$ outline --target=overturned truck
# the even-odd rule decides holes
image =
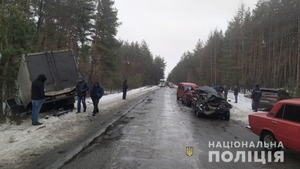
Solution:
[[[8,106],[13,113],[19,113],[27,111],[31,109],[31,85],[32,81],[36,79],[40,73],[46,75],[47,79],[45,83],[45,101],[42,107],[42,111],[47,111],[53,109],[62,109],[62,108],[66,110],[74,108],[75,97],[76,93],[76,81],[79,76],[75,59],[72,51],[68,50],[62,51],[56,51],[39,53],[35,53],[22,56],[17,79],[17,82],[19,90],[17,96],[6,101]]]

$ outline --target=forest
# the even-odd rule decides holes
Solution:
[[[114,0],[1,0],[0,5],[0,88],[1,92],[0,100],[3,101],[16,95],[18,88],[16,81],[21,56],[30,53],[68,49],[72,50],[77,61],[79,73],[90,82],[99,81],[106,90],[117,90],[121,88],[122,81],[127,77],[130,88],[134,88],[147,85],[157,85],[160,79],[165,77],[164,72],[166,65],[164,58],[158,55],[153,56],[146,41],[136,42],[130,42],[120,39],[116,39],[118,28],[122,23],[118,20],[118,11],[114,6]],[[200,85],[206,85],[217,84],[231,86],[237,85],[245,89],[251,89],[256,83],[263,87],[278,88],[286,88],[295,96],[299,96],[300,89],[300,2],[296,0],[259,0],[253,11],[241,4],[236,14],[228,24],[227,30],[212,30],[206,41],[199,39],[193,51],[188,51],[183,54],[180,61],[169,74],[167,80],[176,84],[182,81],[194,82]]]
[[[129,88],[134,88],[147,85],[157,85],[160,79],[164,77],[164,72],[166,64],[163,58],[158,55],[154,57],[149,48],[147,43],[143,40],[140,42],[130,42],[119,39],[116,39],[118,28],[121,24],[118,20],[118,11],[114,6],[114,0],[0,0],[0,87],[1,91],[0,100],[3,101],[16,95],[18,89],[18,85],[23,85],[16,83],[21,56],[30,53],[60,50],[71,49],[75,57],[80,76],[82,76],[89,82],[98,81],[104,86],[105,90],[119,90],[122,86],[122,81],[126,78],[128,81]]]
[[[181,59],[168,76],[167,80],[176,83],[183,81],[193,82],[199,85],[209,85],[213,84],[226,85],[230,87],[237,85],[244,89],[252,89],[256,83],[263,87],[274,88],[285,88],[294,96],[299,96],[300,72],[300,1],[296,0],[259,0],[252,12],[243,5],[241,5],[236,14],[229,23],[226,31],[218,30],[213,30],[205,43],[200,39],[193,50],[185,52],[182,56]]]

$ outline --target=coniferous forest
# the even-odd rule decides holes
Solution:
[[[229,23],[226,31],[213,30],[209,36],[206,42],[199,40],[193,51],[184,52],[180,61],[168,76],[168,80],[177,83],[181,81],[185,81],[194,82],[200,85],[205,85],[218,84],[230,86],[239,85],[241,88],[252,89],[256,83],[263,87],[276,88],[286,88],[294,95],[299,96],[300,80],[300,1],[296,0],[259,0],[255,8],[251,11],[242,4],[238,11]]]
[[[98,80],[107,90],[114,89],[120,89],[123,79],[128,78],[128,85],[132,88],[148,85],[158,84],[159,79],[163,78],[166,64],[163,57],[158,55],[154,56],[150,50],[146,41],[132,42],[116,39],[118,28],[122,22],[118,20],[118,11],[114,6],[114,0],[1,0],[0,5],[0,77],[1,101],[14,96],[17,92],[17,85],[15,81],[17,77],[20,60],[23,54],[56,50],[71,49],[75,55],[80,75],[91,81]],[[212,30],[206,41],[199,40],[194,50],[183,53],[181,60],[170,73],[167,80],[176,84],[181,81],[195,82],[200,85],[220,84],[229,86],[238,85],[243,88],[250,89],[257,83],[263,87],[286,88],[291,92],[298,96],[300,85],[300,2],[296,0],[259,0],[255,9],[251,11],[242,4],[236,14],[229,23],[226,31],[218,30]]]
[[[1,92],[0,99],[1,101],[14,96],[17,92],[17,86],[16,81],[21,55],[30,53],[71,49],[75,57],[80,75],[84,77],[89,82],[98,81],[103,85],[106,90],[116,90],[121,88],[124,79],[128,78],[128,85],[132,88],[148,85],[158,84],[159,80],[164,77],[164,71],[166,64],[163,58],[159,56],[154,57],[145,41],[137,42],[129,42],[116,39],[117,29],[120,24],[118,20],[118,11],[114,6],[114,0],[10,0],[2,0],[0,3],[0,84]]]

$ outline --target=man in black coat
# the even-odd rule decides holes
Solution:
[[[31,88],[31,92],[32,110],[32,125],[39,125],[43,124],[38,121],[38,116],[45,98],[44,88],[44,84],[47,79],[45,75],[44,74],[40,74],[32,83]]]
[[[77,84],[76,84],[77,100],[77,113],[80,113],[81,111],[81,102],[83,105],[83,112],[87,111],[86,110],[86,94],[89,89],[88,85],[87,84],[83,78],[81,76],[78,80]]]
[[[252,99],[252,101],[254,112],[257,112],[259,107],[259,103],[262,95],[260,88],[258,84],[256,84],[254,89],[253,89],[251,97]]]
[[[93,112],[93,116],[95,116],[96,113],[99,113],[99,109],[98,106],[99,102],[102,97],[104,93],[104,90],[102,86],[97,82],[95,82],[90,92],[90,96],[92,100],[94,108],[92,114]]]
[[[239,89],[237,85],[236,86],[235,84],[234,89],[235,103],[239,102],[238,101],[238,97]]]
[[[123,99],[125,100],[126,99],[126,95],[128,87],[127,83],[127,79],[125,79],[123,83]]]
[[[228,89],[226,85],[224,87],[224,97],[227,101],[228,92]]]

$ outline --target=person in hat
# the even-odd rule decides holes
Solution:
[[[90,91],[90,96],[92,100],[94,108],[92,114],[93,112],[93,116],[95,116],[96,113],[99,113],[99,109],[98,106],[99,102],[102,97],[104,93],[104,90],[102,86],[97,82],[96,81],[93,85],[93,86]]]
[[[32,125],[39,125],[43,124],[39,122],[38,119],[39,113],[40,111],[45,98],[44,85],[44,84],[47,79],[45,75],[44,74],[40,74],[32,83],[31,88],[31,93],[32,111]]]
[[[86,112],[86,94],[89,89],[88,85],[87,84],[83,78],[81,77],[79,77],[79,78],[76,85],[77,99],[77,113],[80,113],[81,111],[81,102],[83,106],[83,112]]]
[[[125,100],[126,99],[126,95],[128,87],[127,83],[127,79],[125,79],[123,83],[123,88],[122,86],[123,90],[123,99]]]
[[[260,88],[258,84],[256,84],[254,89],[252,91],[252,95],[251,95],[253,107],[254,112],[257,112],[259,107],[259,103],[262,95]]]

